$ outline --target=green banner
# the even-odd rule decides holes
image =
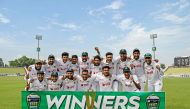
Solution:
[[[165,109],[165,92],[77,92],[57,91],[22,91],[22,109]]]

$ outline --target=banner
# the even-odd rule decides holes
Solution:
[[[58,91],[22,91],[22,109],[165,109],[165,92],[78,92]]]

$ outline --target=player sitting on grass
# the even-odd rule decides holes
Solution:
[[[44,78],[44,72],[42,71],[38,71],[37,74],[37,79],[28,79],[28,83],[26,87],[26,90],[31,91],[43,91],[47,90],[47,83]]]
[[[120,76],[116,78],[122,85],[122,91],[127,92],[125,91],[130,92],[139,92],[140,88],[141,90],[140,84],[136,75],[132,75],[129,67],[124,67],[123,72],[123,76]]]

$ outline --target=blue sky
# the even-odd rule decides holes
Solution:
[[[37,57],[36,49],[37,43],[34,36],[38,34],[43,36],[43,40],[40,41],[41,49],[40,57],[43,59],[47,58],[49,54],[53,54],[58,58],[60,58],[61,53],[65,51],[69,52],[71,54],[76,54],[80,55],[82,51],[88,51],[91,57],[95,54],[94,47],[98,45],[103,55],[108,51],[114,52],[114,57],[118,56],[119,50],[123,48],[127,49],[129,55],[131,55],[133,48],[140,48],[142,56],[147,52],[151,52],[152,42],[150,38],[150,34],[157,34],[156,44],[157,48],[156,57],[159,58],[160,62],[168,65],[172,65],[174,56],[190,56],[190,10],[190,0],[58,0],[54,1],[42,0],[0,0],[0,51],[1,49],[0,57],[6,62],[21,56],[24,55],[35,58]]]

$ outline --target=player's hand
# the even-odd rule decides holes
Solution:
[[[127,56],[127,60],[131,60],[131,56],[129,56],[128,58]]]
[[[134,64],[130,64],[130,66],[132,69],[136,66]]]
[[[62,80],[65,80],[66,78],[67,77],[63,75],[62,78]]]
[[[159,61],[158,59],[154,59],[154,60],[157,64]]]
[[[27,92],[29,90],[30,86],[27,82],[26,88]]]
[[[96,46],[95,49],[98,53],[99,49],[98,46],[97,48]]]
[[[156,67],[159,71],[160,70],[160,66],[158,65],[156,65]]]
[[[130,76],[130,80],[134,81],[133,76]]]
[[[25,78],[26,76],[26,79],[29,79],[29,74],[26,74]]]
[[[33,83],[34,81],[34,79],[30,79],[29,83]]]

